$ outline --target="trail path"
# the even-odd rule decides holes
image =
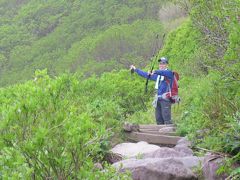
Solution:
[[[173,125],[140,125],[124,124],[124,129],[128,142],[116,145],[111,151],[112,153],[110,160],[114,167],[121,172],[130,171],[134,180],[173,180],[171,179],[180,180],[187,179],[191,180],[198,179],[216,179],[217,177],[215,172],[217,167],[215,160],[219,160],[220,163],[219,157],[210,154],[203,157],[198,157],[194,155],[191,147],[191,143],[184,137],[176,136],[176,127]]]

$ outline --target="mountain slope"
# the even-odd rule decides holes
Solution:
[[[66,71],[74,72],[79,71],[88,70],[84,68],[86,62],[91,63],[86,67],[90,67],[93,63],[96,67],[94,70],[100,73],[110,69],[115,68],[119,65],[126,67],[129,63],[125,62],[127,58],[131,58],[136,59],[137,64],[146,65],[146,60],[152,56],[152,43],[155,39],[156,33],[161,34],[163,31],[163,25],[158,20],[158,12],[162,5],[166,4],[165,1],[147,1],[142,0],[126,1],[120,3],[116,0],[86,1],[45,1],[21,0],[23,1],[14,0],[8,1],[2,0],[0,4],[1,23],[0,30],[0,65],[1,69],[0,73],[1,77],[0,84],[2,86],[23,81],[32,77],[36,69],[48,68],[50,75],[56,75]],[[103,68],[105,61],[113,60],[114,66]],[[109,47],[113,48],[107,53]],[[97,68],[98,61],[100,68]],[[115,61],[121,61],[120,63]]]

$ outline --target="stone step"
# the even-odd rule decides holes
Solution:
[[[153,134],[160,135],[175,136],[176,136],[176,132],[159,132],[159,130],[145,129],[139,129],[139,132],[142,133]]]
[[[155,130],[159,130],[166,127],[174,127],[176,126],[172,124],[166,125],[157,125],[151,124],[149,125],[139,125],[139,128],[142,129],[148,129]]]
[[[143,141],[153,144],[157,144],[176,145],[177,143],[182,137],[176,136],[171,136],[156,134],[147,133],[137,132],[127,132],[125,133],[128,139],[136,142]]]
[[[136,132],[140,130],[138,129],[146,130],[155,131],[159,131],[160,129],[169,128],[174,128],[176,127],[172,124],[168,125],[153,125],[155,124],[145,125],[134,124],[128,123],[124,123],[123,127],[124,131],[130,132],[132,131],[136,131]]]

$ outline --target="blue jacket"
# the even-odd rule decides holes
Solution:
[[[155,81],[157,80],[158,75],[167,77],[170,81],[170,83],[173,79],[173,72],[169,70],[156,70],[153,75],[151,75],[149,79]],[[164,80],[160,82],[159,81],[158,91],[158,95],[162,95],[167,92],[169,91],[169,87],[166,81],[166,78],[164,78]],[[135,69],[135,72],[139,75],[145,78],[148,78],[148,73],[143,71],[139,69]]]

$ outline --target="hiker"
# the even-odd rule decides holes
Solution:
[[[156,81],[155,86],[155,88],[157,92],[153,105],[155,108],[155,114],[156,122],[158,125],[163,124],[172,124],[171,119],[171,104],[172,104],[170,100],[166,95],[169,91],[169,83],[168,85],[167,80],[172,81],[174,77],[173,72],[167,69],[168,65],[168,59],[164,57],[162,57],[158,60],[159,64],[159,70],[153,71],[152,73],[148,72],[145,72],[139,69],[138,69],[133,65],[130,66],[130,69],[137,73],[139,75],[145,78],[149,78],[151,80]]]

